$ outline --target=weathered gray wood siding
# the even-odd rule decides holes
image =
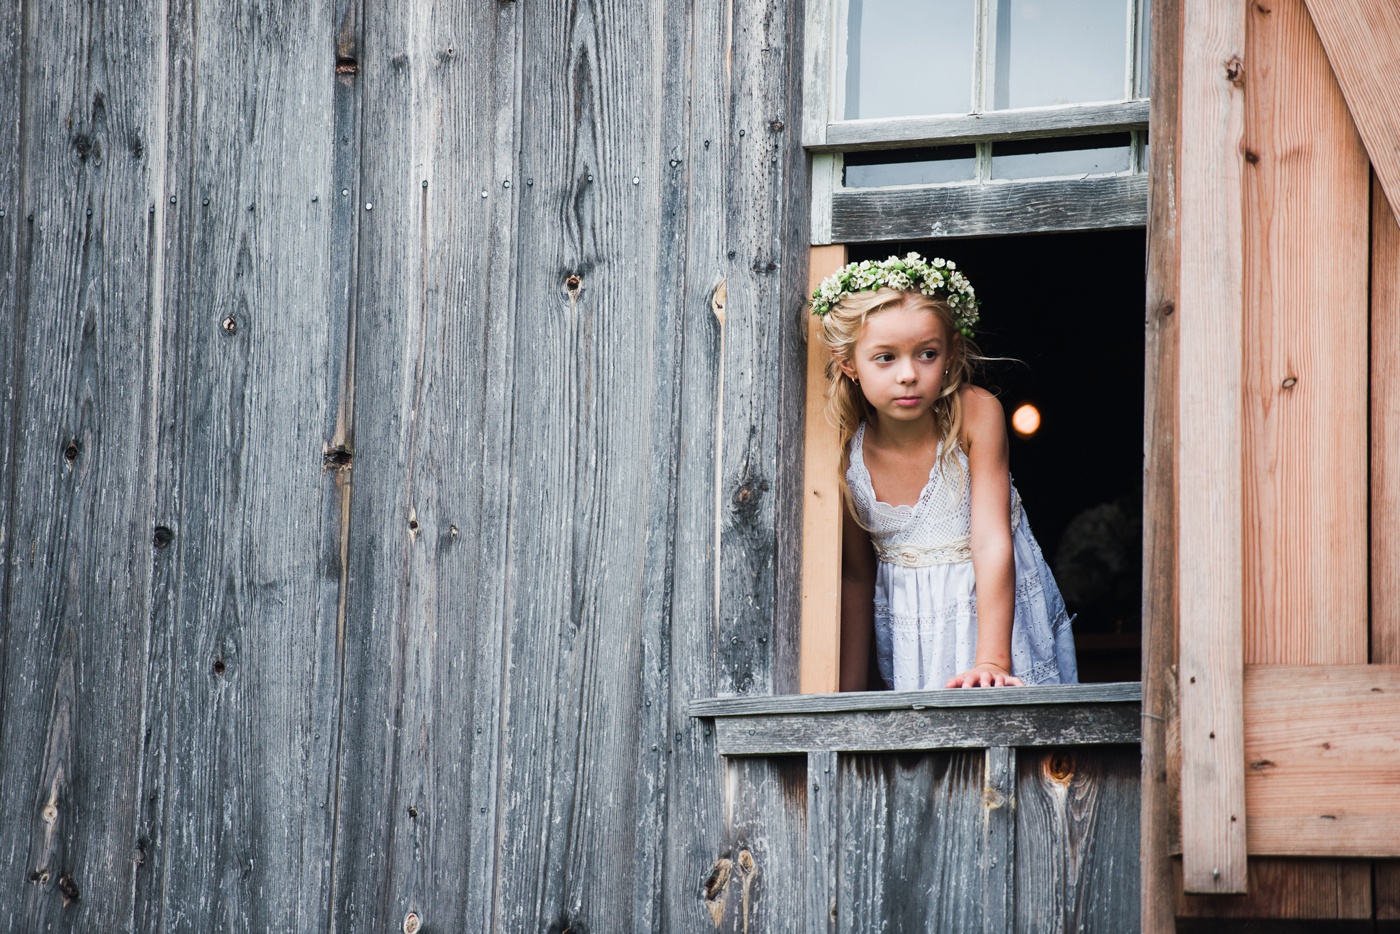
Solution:
[[[691,698],[794,688],[796,587],[806,180],[797,135],[798,9],[785,3],[352,3],[195,5],[142,1],[132,4],[7,4],[0,11],[0,498],[0,930],[399,930],[411,911],[425,930],[683,931],[713,923],[704,881],[723,857],[754,886],[798,886],[803,815],[802,770],[751,760],[727,825],[724,767],[708,729],[685,713]]]

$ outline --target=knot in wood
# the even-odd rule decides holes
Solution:
[[[780,132],[785,128],[785,124],[780,119],[774,119],[769,124],[769,129],[773,132]]]
[[[1236,87],[1243,87],[1244,81],[1244,72],[1242,60],[1238,55],[1232,55],[1225,63],[1225,74],[1228,81]]]
[[[1296,386],[1298,379],[1296,376],[1290,374],[1282,381],[1281,386],[1284,390],[1290,390]]]
[[[217,676],[222,676],[226,671],[226,665],[223,659],[221,657],[215,659],[212,665],[212,671]]]
[[[403,934],[417,934],[421,927],[421,922],[419,916],[414,912],[409,912],[405,917],[402,926]]]
[[[231,315],[224,318],[221,323],[223,330],[227,333],[232,334],[236,332],[237,326],[236,320]]]
[[[1068,784],[1073,777],[1074,767],[1074,762],[1069,756],[1061,754],[1054,754],[1047,759],[1046,767],[1048,776],[1054,781],[1061,784]]]
[[[578,274],[570,274],[565,281],[566,289],[573,294],[577,294],[581,288],[582,280]]]
[[[170,528],[163,526],[156,526],[153,535],[153,546],[157,549],[163,549],[169,545],[174,537],[174,533]]]
[[[359,67],[357,61],[354,57],[346,55],[339,55],[336,59],[335,73],[339,75],[357,75]]]
[[[42,817],[45,822],[51,824],[56,821],[58,814],[58,809],[53,803],[49,803],[42,809]]]
[[[78,901],[80,896],[78,888],[71,876],[67,874],[62,874],[57,881],[58,890],[63,894],[65,904]]]
[[[80,452],[80,448],[76,440],[70,440],[64,451],[65,460],[71,464],[78,456]]]

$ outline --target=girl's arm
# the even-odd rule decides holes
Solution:
[[[971,484],[971,552],[976,585],[978,641],[974,667],[950,679],[946,687],[1021,685],[1021,680],[1011,674],[1011,636],[1014,611],[1015,570],[1010,523],[1010,495],[1009,454],[1003,409],[997,399],[986,391],[971,386],[961,392]]]
[[[843,512],[839,690],[844,691],[865,691],[868,687],[868,670],[874,623],[874,586],[877,563],[868,533],[860,527],[846,508]]]

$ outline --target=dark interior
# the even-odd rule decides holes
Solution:
[[[1144,381],[1145,233],[1132,230],[857,245],[850,248],[851,260],[874,259],[913,251],[954,260],[975,286],[983,310],[976,340],[983,355],[995,358],[984,365],[979,382],[999,395],[1008,416],[1012,472],[1029,520],[1073,614],[1082,682],[1140,679],[1143,406]],[[1041,427],[1030,437],[1018,436],[1009,423],[1015,408],[1029,401],[1041,412]]]

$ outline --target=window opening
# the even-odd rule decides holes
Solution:
[[[1104,135],[998,142],[991,144],[991,174],[993,179],[1006,180],[1112,174],[1130,171],[1132,164],[1132,135],[1127,133]]]
[[[975,144],[917,148],[887,151],[852,152],[845,155],[843,185],[848,188],[860,188],[974,182],[977,177],[978,153]]]
[[[985,310],[977,343],[987,356],[1011,358],[987,364],[980,380],[998,394],[1007,414],[1013,476],[1026,504],[1026,514],[1072,613],[1082,681],[1132,681],[1140,678],[1144,334],[1141,317],[1145,299],[1145,232],[1141,229],[855,245],[849,247],[850,260],[875,259],[911,250],[955,259],[977,288]],[[1022,405],[1035,406],[1040,423],[1031,433],[1018,432],[1012,418]]]

